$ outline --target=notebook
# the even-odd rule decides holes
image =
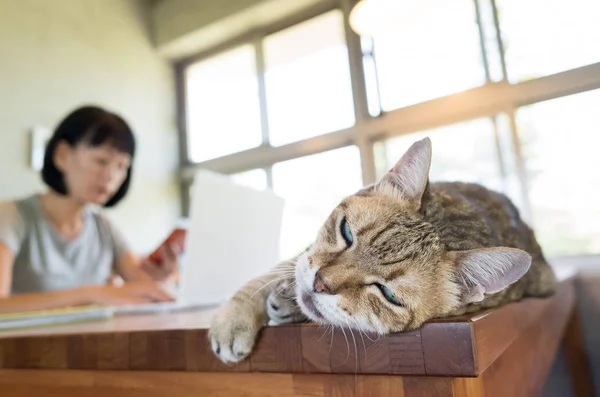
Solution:
[[[0,330],[36,326],[40,326],[84,321],[101,320],[107,319],[112,317],[114,313],[114,309],[109,307],[89,306],[81,306],[79,307],[73,307],[56,309],[42,310],[14,313],[0,314]]]

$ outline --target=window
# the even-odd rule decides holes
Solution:
[[[549,256],[600,253],[600,157],[597,152],[600,145],[600,113],[597,108],[600,101],[600,89],[520,108],[517,119],[522,150],[526,162],[529,190],[529,196],[533,213],[533,223],[541,245]]]
[[[344,197],[355,193],[362,185],[359,151],[353,146],[279,163],[273,166],[273,176],[274,192],[286,200],[281,239],[281,252],[282,258],[289,258],[294,256],[314,241],[320,228],[331,212]]]
[[[341,11],[336,10],[267,37],[264,41],[266,72],[265,76],[268,118],[271,145],[277,146],[346,128],[352,126],[355,121],[347,50],[345,42],[343,19]]]
[[[373,35],[382,110],[390,110],[421,102],[476,87],[485,83],[485,70],[482,60],[481,48],[473,0],[431,0],[423,2],[407,2],[405,16],[401,17],[396,25],[397,29],[392,29]]]
[[[255,57],[253,47],[244,46],[192,65],[186,71],[186,106],[189,156],[191,161],[198,162],[237,152],[257,146],[262,143],[262,136]]]
[[[268,188],[267,174],[264,169],[255,169],[231,175],[232,180],[237,184],[253,188],[259,190],[264,190]]]
[[[596,0],[426,0],[409,2],[386,2],[399,13],[386,12],[392,27],[379,18],[372,34],[356,39],[349,30],[349,8],[334,2],[318,2],[297,14],[313,16],[275,31],[275,26],[258,27],[235,47],[199,61],[182,60],[178,65],[185,91],[187,157],[182,159],[183,188],[191,183],[194,169],[205,168],[232,175],[233,182],[260,190],[270,188],[286,200],[281,239],[281,258],[293,256],[312,242],[326,218],[341,199],[378,178],[392,166],[413,142],[429,135],[434,151],[430,180],[475,182],[507,195],[519,209],[524,220],[533,226],[548,256],[600,253],[600,211],[592,206],[600,200],[594,188],[600,181],[600,157],[593,152],[599,146],[600,113],[595,109],[600,100],[600,52],[595,50],[600,39],[600,2]],[[524,81],[548,76],[537,82]]]
[[[377,68],[377,64],[375,60],[374,42],[372,38],[361,37],[361,47],[366,90],[368,111],[371,116],[375,117],[380,115],[382,111]]]
[[[481,30],[485,52],[487,58],[487,62],[490,80],[496,82],[503,80],[504,76],[502,61],[502,52],[500,47],[500,43],[498,39],[499,34],[496,29],[494,7],[493,0],[477,0],[479,7],[479,14],[481,22]]]
[[[433,181],[459,181],[479,183],[489,188],[499,191],[503,191],[503,180],[498,155],[493,122],[487,118],[471,121],[389,139],[385,143],[385,152],[386,160],[384,169],[379,171],[380,175],[393,166],[413,143],[427,136],[431,138],[433,149],[433,155],[429,178]]]
[[[596,0],[496,0],[500,19],[501,32],[506,53],[506,58],[509,80],[515,82],[535,78],[560,72],[600,61],[600,53],[597,49],[600,41],[600,2]]]

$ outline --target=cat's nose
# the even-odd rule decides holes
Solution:
[[[318,293],[321,293],[332,294],[332,292],[328,285],[325,283],[321,276],[320,271],[318,271],[315,276],[315,280],[313,286],[313,290]]]

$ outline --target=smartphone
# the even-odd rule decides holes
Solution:
[[[157,263],[161,262],[161,249],[166,246],[172,244],[176,245],[179,250],[179,252],[183,252],[185,247],[185,242],[186,230],[181,228],[175,228],[171,233],[156,249],[156,250],[151,253],[148,258],[152,261]]]

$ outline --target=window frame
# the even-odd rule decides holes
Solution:
[[[180,178],[183,216],[188,215],[188,192],[194,173],[199,169],[207,169],[227,174],[237,173],[257,168],[266,169],[268,184],[272,187],[272,166],[276,163],[354,145],[358,146],[361,161],[362,179],[365,185],[375,182],[376,174],[374,143],[390,138],[480,118],[490,118],[494,120],[500,115],[508,117],[510,129],[510,144],[512,164],[518,175],[520,194],[523,201],[523,217],[531,222],[531,214],[525,165],[519,146],[519,133],[516,122],[516,112],[520,107],[573,94],[600,88],[600,62],[558,73],[512,84],[508,82],[504,46],[500,32],[500,21],[495,0],[491,0],[493,25],[486,28],[493,29],[499,54],[501,81],[492,81],[481,12],[483,0],[473,0],[478,24],[482,65],[485,69],[486,83],[481,86],[406,107],[380,113],[372,117],[369,112],[360,36],[353,32],[349,24],[349,14],[357,0],[327,0],[275,24],[255,30],[203,52],[174,63],[177,97],[177,114],[180,148]],[[356,122],[352,127],[281,146],[274,147],[269,144],[265,81],[264,76],[265,67],[262,43],[265,37],[336,9],[341,10],[343,14]],[[253,44],[256,52],[263,139],[262,146],[193,164],[188,157],[186,114],[185,69],[192,64],[244,44]],[[496,144],[500,152],[498,131],[496,127]],[[507,166],[499,160],[499,167]]]

